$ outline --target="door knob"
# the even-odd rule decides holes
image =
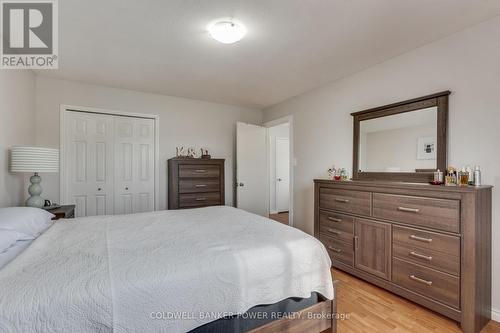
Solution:
[[[283,180],[281,178],[277,178],[277,181],[280,182]]]
[[[129,190],[129,188],[127,187],[125,187],[125,190]]]
[[[237,184],[237,186],[242,187],[244,187],[244,183],[241,182]]]
[[[98,187],[98,191],[101,191],[103,189],[99,188]]]

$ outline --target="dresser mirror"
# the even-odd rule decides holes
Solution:
[[[416,182],[428,182],[433,180],[433,171],[446,169],[447,142],[447,119],[449,90],[440,93],[353,113],[354,122],[353,169],[353,180],[378,180]]]

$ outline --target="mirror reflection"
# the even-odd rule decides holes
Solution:
[[[363,172],[428,172],[437,169],[436,157],[437,115],[437,106],[424,109],[377,118],[360,121],[359,154],[359,169]]]

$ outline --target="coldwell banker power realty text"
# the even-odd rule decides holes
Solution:
[[[0,68],[5,69],[58,69],[58,21],[57,0],[34,0],[28,1],[0,0],[1,16],[1,35],[3,38],[1,45],[1,57]]]

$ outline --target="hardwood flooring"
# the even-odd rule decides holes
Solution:
[[[337,288],[338,313],[346,316],[345,320],[338,320],[338,333],[405,332],[428,333],[458,333],[462,332],[457,323],[418,305],[336,269],[332,270],[333,278],[339,281]],[[500,323],[491,321],[480,333],[500,333]]]
[[[284,213],[271,214],[270,213],[269,218],[277,221],[287,225],[289,224],[289,213],[287,212],[282,212]]]

